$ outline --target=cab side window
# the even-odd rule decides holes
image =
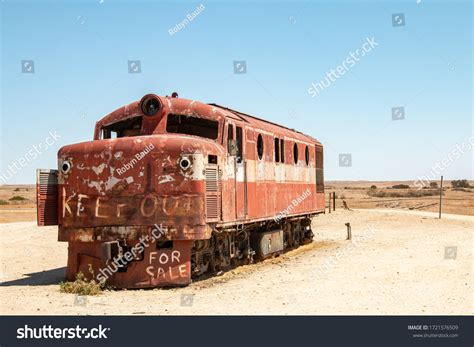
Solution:
[[[236,136],[237,154],[237,161],[238,163],[242,162],[243,158],[243,135],[242,128],[240,127],[236,127]]]
[[[280,147],[281,159],[281,163],[284,163],[285,161],[285,150],[284,141],[282,138],[280,141]]]
[[[228,150],[229,155],[231,152],[231,147],[232,141],[234,138],[234,129],[232,124],[228,124],[227,144]]]
[[[274,138],[274,146],[275,162],[280,162],[280,147],[279,149],[280,140],[278,138]]]

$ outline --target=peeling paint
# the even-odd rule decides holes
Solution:
[[[93,181],[89,181],[88,179],[87,184],[87,186],[91,188],[95,188],[99,194],[100,192],[101,194],[101,184],[99,182]]]
[[[172,182],[176,180],[170,175],[165,175],[163,176],[159,176],[158,179],[159,179],[158,183],[160,184],[170,182]]]
[[[105,163],[100,164],[98,167],[92,166],[91,168],[97,175],[101,174],[103,170],[107,167],[107,164]]]
[[[118,178],[117,178],[113,176],[109,178],[105,184],[105,186],[106,190],[110,190],[112,188],[118,183],[122,180]]]

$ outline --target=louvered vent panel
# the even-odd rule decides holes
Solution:
[[[207,168],[206,171],[206,192],[217,192],[218,190],[218,185],[219,181],[218,176],[218,169],[216,168]]]
[[[219,209],[218,196],[214,195],[207,195],[206,201],[207,219],[217,219],[219,216]]]
[[[37,223],[39,226],[58,225],[58,170],[37,170]]]
[[[220,195],[220,183],[221,175],[217,167],[209,167],[205,169],[206,183],[206,219],[212,221],[216,221],[220,219],[221,212]]]

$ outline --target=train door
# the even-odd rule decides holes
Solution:
[[[235,190],[236,212],[236,219],[244,219],[246,215],[246,209],[247,177],[246,173],[245,150],[245,134],[242,127],[237,124],[235,128],[236,130],[235,137],[236,135],[236,145],[235,168]]]
[[[227,121],[227,160],[225,169],[227,178],[225,181],[223,189],[223,195],[229,197],[223,201],[223,212],[224,220],[243,219],[246,215],[246,183],[247,179],[246,174],[246,165],[244,155],[244,133],[241,126],[233,121]]]
[[[315,158],[316,164],[315,162],[316,180],[316,187],[315,201],[316,209],[320,210],[325,208],[324,180],[323,148],[319,146],[315,146]]]

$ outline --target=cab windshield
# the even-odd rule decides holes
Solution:
[[[126,137],[135,136],[141,136],[142,120],[142,116],[130,118],[113,123],[106,126],[102,127],[101,132],[101,139],[106,139]]]
[[[208,138],[214,140],[218,138],[218,127],[219,123],[216,121],[198,117],[196,116],[173,114],[169,114],[167,118],[166,131],[169,133],[177,133],[198,136]]]

